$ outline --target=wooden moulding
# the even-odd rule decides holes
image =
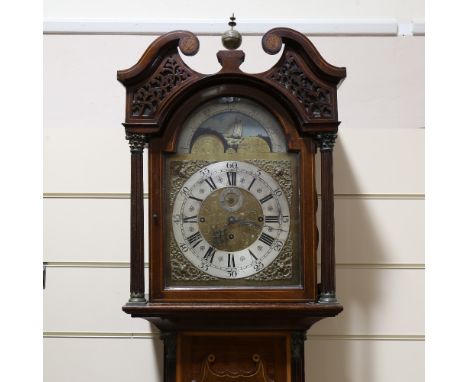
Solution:
[[[135,317],[142,317],[153,323],[162,331],[201,330],[211,329],[216,331],[223,330],[257,330],[261,331],[268,330],[307,330],[316,322],[326,317],[334,317],[344,309],[338,304],[298,303],[214,303],[207,303],[151,303],[141,306],[124,306],[123,310]]]

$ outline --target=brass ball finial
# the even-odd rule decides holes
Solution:
[[[224,32],[222,36],[222,42],[223,46],[227,49],[232,50],[236,49],[240,47],[242,41],[242,37],[238,31],[233,28],[236,26],[234,12],[230,18],[231,21],[227,24],[231,27],[231,29]]]

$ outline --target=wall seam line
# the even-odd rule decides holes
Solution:
[[[116,261],[112,262],[98,261],[43,261],[44,265],[48,267],[61,268],[130,268],[130,262],[120,262]],[[416,269],[425,269],[425,263],[350,263],[343,263],[337,262],[335,266],[339,269]],[[145,268],[149,268],[149,262],[144,263]]]
[[[425,200],[425,193],[361,193],[350,194],[346,193],[340,194],[338,193],[334,195],[335,199],[366,199],[389,200]],[[43,192],[43,199],[130,199],[130,193],[80,193],[66,192],[62,193],[48,192]],[[144,193],[144,198],[148,200],[148,193]],[[321,196],[319,193],[318,195],[319,199]]]

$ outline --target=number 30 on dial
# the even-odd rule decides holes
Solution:
[[[191,176],[181,188],[174,202],[172,221],[174,237],[183,255],[195,266],[204,272],[218,278],[235,279],[247,277],[259,272],[270,264],[278,256],[288,237],[290,226],[290,219],[288,203],[283,191],[272,177],[252,164],[239,161],[223,161],[206,166]]]

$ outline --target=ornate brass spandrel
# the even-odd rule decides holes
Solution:
[[[172,209],[175,198],[183,185],[189,177],[210,163],[210,161],[204,160],[181,160],[179,161],[170,161],[169,174],[170,174],[168,180],[170,184],[168,188],[169,192],[170,212]]]
[[[264,281],[273,280],[289,280],[293,278],[293,251],[292,242],[289,238],[284,245],[282,250],[275,260],[267,267],[263,270],[253,275],[246,278],[246,280]]]
[[[208,281],[216,281],[218,279],[203,272],[198,269],[185,258],[171,235],[169,245],[171,269],[171,276],[173,281],[195,281],[199,282]],[[292,242],[289,238],[283,247],[282,251],[272,263],[263,270],[251,276],[245,278],[245,280],[262,281],[289,280],[293,278],[293,261]]]
[[[261,357],[257,354],[252,354],[252,360],[255,364],[254,369],[250,371],[238,370],[232,370],[214,371],[212,367],[216,359],[215,355],[211,354],[206,358],[202,368],[202,378],[200,382],[225,382],[229,381],[242,382],[273,382],[267,375],[265,366]]]
[[[182,254],[179,248],[175,242],[171,233],[171,235],[169,246],[170,255],[171,271],[171,276],[172,280],[177,281],[214,281],[218,279],[198,269],[187,260]]]
[[[291,207],[292,203],[292,195],[293,191],[292,184],[292,164],[290,160],[269,160],[259,159],[257,160],[251,160],[245,161],[258,167],[272,176],[278,183],[285,194],[287,198],[288,202]]]

